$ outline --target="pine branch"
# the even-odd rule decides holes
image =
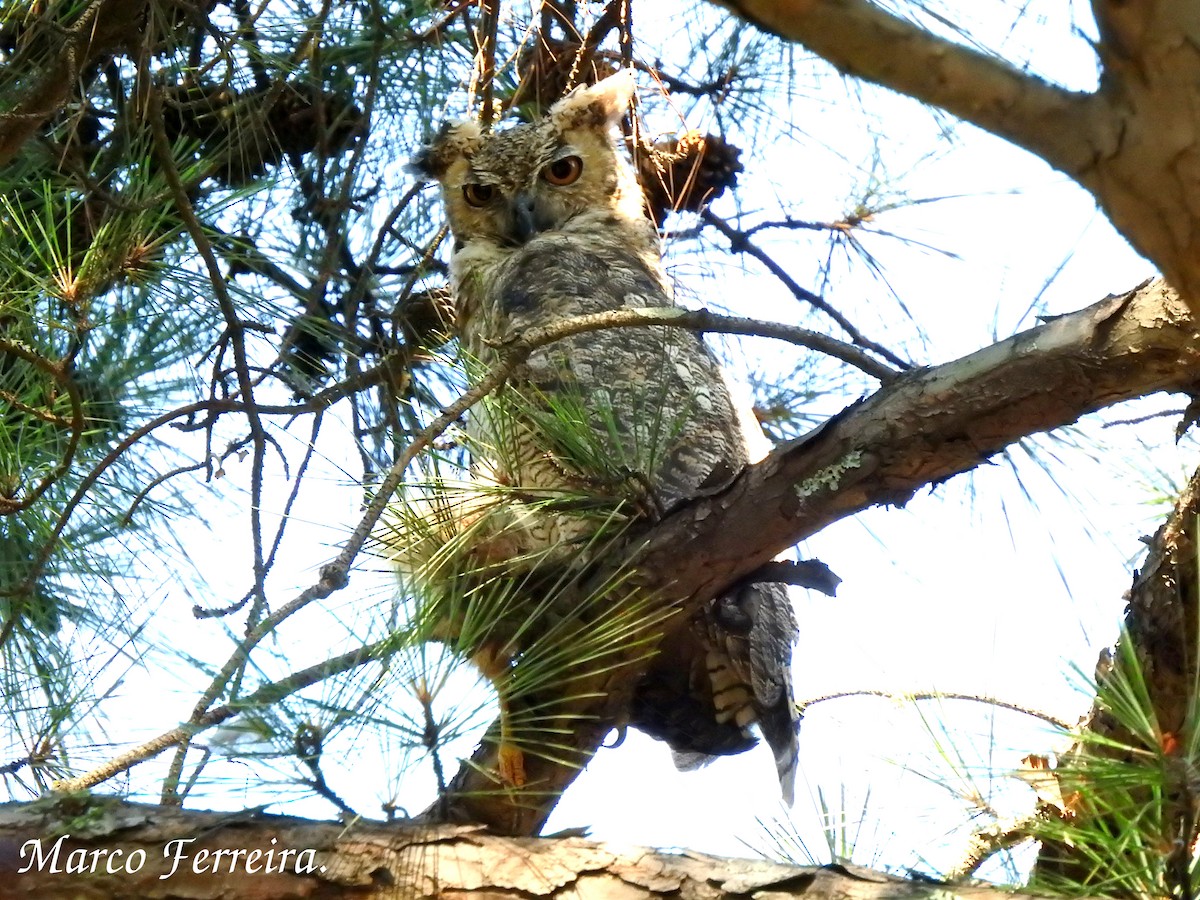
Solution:
[[[733,252],[745,253],[757,259],[786,286],[796,299],[809,304],[829,317],[850,336],[853,343],[877,354],[901,370],[909,369],[911,365],[880,344],[866,337],[843,315],[820,296],[800,286],[770,255],[749,240],[748,234],[735,228],[706,208],[701,214],[702,221],[718,229],[729,241]]]
[[[59,28],[48,15],[35,26],[49,38],[44,44],[45,48],[36,59],[21,53],[5,67],[3,74],[21,81],[11,109],[0,114],[0,167],[10,162],[30,138],[67,103],[81,72],[92,67],[117,49],[131,47],[142,37],[148,2],[144,0],[92,0],[78,18],[66,28]],[[43,48],[43,42],[31,40],[29,46]],[[31,69],[32,77],[22,77]]]

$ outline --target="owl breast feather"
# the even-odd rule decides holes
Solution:
[[[715,358],[697,335],[682,329],[652,326],[599,330],[578,335],[538,349],[509,383],[514,391],[580,408],[602,452],[647,481],[661,511],[729,481],[747,462],[732,403]],[[481,283],[482,293],[469,304],[471,315],[461,326],[466,351],[486,361],[503,338],[580,315],[624,308],[675,306],[658,258],[657,241],[636,228],[611,229],[605,241],[598,240],[583,221],[572,221],[572,228],[542,234],[509,254]]]

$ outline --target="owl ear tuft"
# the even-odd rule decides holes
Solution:
[[[479,124],[471,119],[445,122],[430,142],[419,149],[404,168],[419,179],[427,181],[440,179],[454,162],[461,157],[473,155],[480,143],[482,132]]]
[[[635,90],[633,69],[622,69],[593,85],[577,87],[553,105],[546,114],[561,128],[568,129],[587,125],[594,127],[611,127],[617,124],[628,108]]]

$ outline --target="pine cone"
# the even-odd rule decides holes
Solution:
[[[635,153],[640,178],[647,200],[648,211],[655,222],[661,222],[669,210],[699,212],[707,203],[723,194],[726,189],[736,187],[738,174],[745,169],[739,161],[741,150],[717,135],[704,135],[697,131],[689,131],[678,137],[661,140],[648,149],[640,148]]]

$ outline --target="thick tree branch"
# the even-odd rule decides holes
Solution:
[[[667,627],[678,627],[701,604],[787,548],[837,520],[873,505],[903,503],[921,488],[970,469],[1025,435],[1072,423],[1085,413],[1128,399],[1163,390],[1186,390],[1200,379],[1200,324],[1174,292],[1158,281],[1018,335],[959,360],[934,368],[905,374],[803,438],[782,446],[763,462],[749,468],[726,489],[676,511],[637,538],[638,572],[626,584],[642,596],[655,595],[679,610]],[[632,691],[646,664],[641,644],[620,664],[580,679],[562,713],[569,736],[547,756],[526,756],[526,789],[500,789],[496,783],[492,744],[486,742],[453,782],[450,814],[513,834],[535,834],[564,789],[625,714]],[[273,625],[316,596],[326,596],[344,583],[346,568],[395,486],[388,480],[336,566],[327,567],[320,582],[249,636],[245,652]],[[611,322],[612,314],[583,317],[526,336],[503,351],[509,368],[537,345],[593,328],[658,323],[646,310],[628,310]],[[483,393],[503,381],[508,369],[501,365],[421,435],[427,442]],[[208,711],[215,693],[198,706],[193,724]],[[599,571],[597,583],[611,583],[612,572]],[[623,557],[613,567],[629,565]]]
[[[696,853],[675,855],[566,837],[551,839],[512,839],[487,834],[477,827],[429,827],[358,822],[350,826],[274,816],[174,810],[87,797],[68,797],[55,801],[0,806],[0,892],[5,898],[36,897],[40,900],[146,900],[171,897],[216,898],[253,897],[259,900],[354,897],[358,900],[514,897],[547,900],[587,897],[641,899],[687,897],[699,900],[741,900],[752,897],[815,900],[931,900],[952,895],[963,900],[1031,900],[1033,895],[977,884],[944,885],[933,881],[911,881],[867,869],[840,865],[799,867],[759,860],[723,859]],[[49,871],[49,860],[59,838],[58,872]],[[37,848],[44,864],[22,873]],[[81,861],[83,871],[63,872],[69,858]]]
[[[678,603],[681,611],[666,627],[679,627],[694,609],[777,554],[840,519],[875,505],[902,505],[917,491],[977,466],[1021,437],[1073,423],[1087,413],[1125,400],[1161,391],[1186,390],[1200,378],[1200,321],[1163,282],[1153,282],[1123,296],[1113,297],[942,366],[906,374],[804,437],[783,446],[759,464],[750,467],[724,491],[684,507],[645,533],[636,586]],[[595,698],[576,704],[575,756],[559,752],[555,760],[526,757],[527,791],[497,790],[493,747],[485,743],[455,781],[452,812],[510,833],[536,833],[561,793],[621,719],[646,662],[632,659],[624,666],[572,689]]]
[[[1125,238],[1155,264],[1188,303],[1200,308],[1200,138],[1200,21],[1190,0],[1165,0],[1153,3],[1092,0],[1102,40],[1094,47],[1103,65],[1099,90],[1093,93],[1072,92],[1052,85],[996,57],[956,44],[888,12],[871,0],[714,0],[742,17],[787,40],[801,43],[845,72],[937,106],[1029,150],[1088,189]]]
[[[977,466],[1021,437],[1071,424],[1087,413],[1122,401],[1160,391],[1184,391],[1200,380],[1200,319],[1160,280],[1019,334],[956,361],[905,375],[749,469],[726,492],[682,509],[650,533],[645,563],[651,571],[671,571],[686,546],[687,573],[677,573],[676,589],[711,596],[731,581],[841,518],[875,505],[902,505],[919,490]]]
[[[1069,91],[1052,85],[997,58],[940,37],[889,12],[870,0],[715,0],[735,14],[787,40],[801,43],[845,73],[882,85],[941,108],[1038,154],[1053,166],[1076,176],[1091,165],[1096,155],[1096,132],[1115,128],[1104,107],[1093,95]]]

